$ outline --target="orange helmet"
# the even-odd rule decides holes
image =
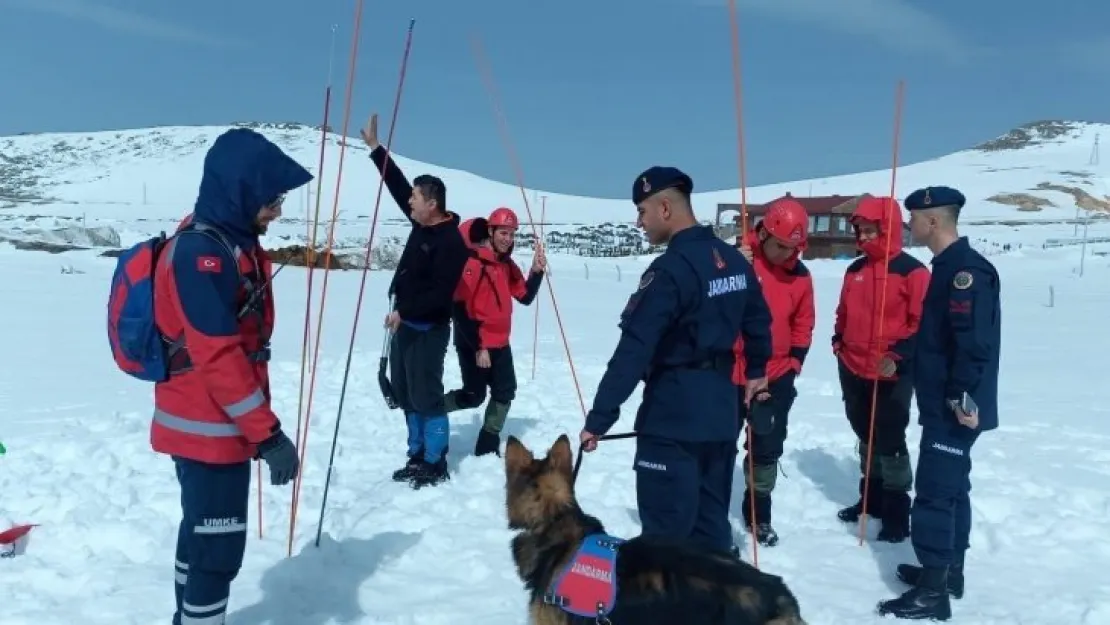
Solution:
[[[808,216],[804,207],[794,199],[781,199],[772,203],[762,220],[761,224],[769,235],[786,243],[801,245],[806,242],[808,233]]]
[[[515,229],[519,227],[519,221],[515,213],[511,209],[504,207],[499,207],[492,212],[487,220],[489,228],[504,227]]]

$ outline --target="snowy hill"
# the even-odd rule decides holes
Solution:
[[[192,205],[206,148],[227,126],[211,127],[168,127],[83,133],[45,133],[0,138],[0,230],[41,217],[81,219],[88,225],[141,224],[136,236],[172,226]],[[928,184],[947,184],[961,189],[969,198],[965,221],[1027,220],[1046,221],[1075,218],[1078,207],[1110,212],[1110,206],[1100,199],[1110,194],[1106,181],[1110,174],[1106,166],[1089,166],[1096,134],[1110,135],[1110,125],[1063,121],[1045,121],[1029,124],[973,148],[898,169],[898,197]],[[450,207],[465,217],[484,215],[499,204],[514,207],[526,218],[520,190],[515,185],[491,181],[463,171],[448,169],[397,155],[397,161],[410,176],[426,171],[442,177],[448,185]],[[361,236],[364,245],[379,179],[365,146],[356,138],[348,142],[336,235],[355,245]],[[555,231],[573,229],[575,224],[633,224],[632,206],[622,196],[629,181],[612,181],[615,199],[578,197],[531,189],[527,193],[535,220],[540,218],[540,196],[547,195],[547,221]],[[889,169],[759,186],[749,189],[749,202],[764,202],[790,191],[795,196],[881,194],[889,190]],[[319,158],[321,131],[303,124],[245,124],[266,134],[314,172]],[[306,230],[303,219],[314,212],[315,198],[304,196],[287,200],[285,218],[273,234],[291,243],[302,243]],[[321,211],[322,220],[330,217],[335,193],[334,184],[341,138],[329,133],[324,168]],[[739,202],[738,189],[695,193],[695,207],[702,220],[713,221],[718,203]],[[388,223],[402,224],[389,196],[383,198],[382,213],[386,236],[392,231]],[[629,163],[631,173],[650,163]]]

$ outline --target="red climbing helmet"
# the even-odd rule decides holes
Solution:
[[[769,235],[785,243],[801,245],[806,242],[808,231],[808,216],[804,207],[796,200],[784,198],[773,202],[767,211],[761,223]]]
[[[489,228],[505,227],[515,229],[519,227],[519,221],[516,214],[511,209],[504,207],[499,207],[492,212],[488,218],[488,224]]]

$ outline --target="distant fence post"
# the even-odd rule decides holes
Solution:
[[[1049,290],[1048,288],[1049,294],[1048,307],[1054,307],[1054,286],[1049,284]]]

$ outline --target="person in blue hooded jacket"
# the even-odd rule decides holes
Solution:
[[[269,466],[272,485],[284,485],[296,477],[299,467],[297,451],[271,407],[268,366],[274,315],[270,260],[258,238],[280,214],[285,195],[313,179],[307,171],[259,133],[238,127],[220,135],[206,154],[202,178],[193,213],[182,224],[159,255],[154,276],[155,323],[169,344],[170,378],[156,384],[151,436],[152,449],[173,458],[181,492],[182,513],[175,557],[175,625],[223,624],[232,581],[242,565],[246,542],[251,458],[261,457]]]

